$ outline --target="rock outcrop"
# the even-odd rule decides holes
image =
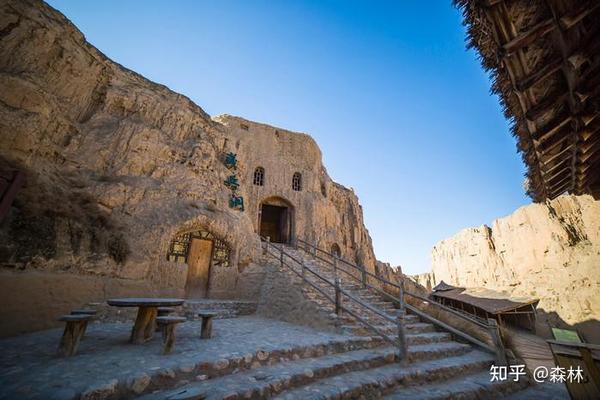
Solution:
[[[468,287],[482,287],[508,291],[517,296],[539,298],[538,327],[543,331],[547,328],[546,319],[552,324],[576,325],[585,335],[599,339],[597,331],[600,318],[600,208],[600,202],[589,196],[574,196],[564,195],[546,203],[534,204],[522,207],[509,216],[495,220],[491,227],[484,225],[477,228],[468,228],[451,237],[436,244],[432,251],[432,277],[420,276],[418,281],[426,287],[430,277],[434,286],[442,280],[450,284]]]
[[[323,167],[319,148],[311,137],[227,115],[213,119],[192,101],[115,63],[89,44],[79,30],[57,11],[42,2],[32,0],[0,2],[0,169],[12,168],[25,171],[28,177],[7,218],[0,222],[0,251],[2,306],[1,319],[14,321],[9,334],[23,330],[31,324],[14,320],[26,315],[41,328],[58,314],[84,302],[120,295],[182,295],[187,272],[186,264],[166,261],[171,241],[177,234],[203,229],[223,241],[232,250],[227,269],[218,270],[211,297],[254,298],[260,293],[260,283],[243,275],[261,276],[260,268],[256,263],[259,246],[257,209],[264,197],[277,197],[293,205],[295,235],[328,248],[336,243],[345,258],[354,259],[374,271],[375,260],[369,235],[362,221],[362,211],[355,193],[332,181]],[[225,152],[238,152],[240,193],[247,201],[245,212],[229,208],[230,192],[223,184],[231,173],[222,162]],[[262,189],[252,186],[252,171],[259,165],[266,167],[267,183]],[[34,282],[46,282],[26,290],[27,296],[21,300],[18,291],[31,286],[25,283],[28,272],[44,274]],[[291,170],[303,173],[303,191],[291,191]],[[67,291],[52,289],[69,287],[68,281],[86,290]]]

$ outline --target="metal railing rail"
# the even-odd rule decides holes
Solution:
[[[366,270],[366,268],[353,264],[343,259],[301,239],[297,239],[296,246],[301,248],[319,259],[332,266],[337,270],[340,270],[361,283],[364,288],[370,288],[397,303],[401,310],[405,308],[431,323],[440,327],[488,351],[496,354],[498,362],[506,365],[506,359],[504,347],[496,321],[493,319],[488,319],[487,323],[479,320],[420,295],[405,290],[403,284],[399,285],[395,283],[382,278]],[[404,295],[407,295],[448,312],[487,330],[494,344],[493,348],[470,335],[435,318],[411,304],[407,304],[404,300]],[[388,285],[398,289],[400,293],[400,299],[375,286],[368,283],[368,275],[384,285]],[[344,269],[339,268],[337,264],[338,261],[353,268],[361,273],[361,278],[357,277]],[[329,256],[333,261],[331,261],[317,254],[319,253]]]
[[[406,291],[404,287],[395,283],[380,277],[366,270],[365,268],[351,263],[311,244],[300,239],[297,239],[299,243],[326,254],[333,258],[333,257],[345,264],[362,272],[364,271],[366,275],[370,276],[383,284],[392,286],[400,290],[404,294],[429,303],[436,307],[440,308],[451,313],[480,326],[487,329],[489,324],[444,305],[433,301],[425,297],[409,291]],[[368,282],[360,282],[364,285],[367,285],[381,293],[381,294],[389,297],[393,297],[390,293],[385,292],[378,288],[368,284]],[[327,263],[333,266],[332,262],[322,257],[316,257]],[[357,280],[360,279],[342,270],[350,276]],[[310,253],[310,250],[304,249]],[[395,296],[394,299],[398,300]]]
[[[265,252],[276,258],[278,258],[281,266],[285,266],[325,297],[328,300],[334,304],[338,315],[343,311],[350,315],[387,342],[391,344],[399,349],[399,360],[403,361],[406,357],[407,350],[405,345],[404,334],[404,328],[400,318],[397,320],[352,295],[341,287],[341,280],[336,278],[333,282],[304,264],[302,260],[297,259],[288,253],[282,248],[271,243],[268,238],[261,238],[265,244]],[[398,324],[399,331],[398,340],[395,340],[352,310],[344,305],[341,295],[345,296],[350,300],[389,321]],[[332,287],[336,293],[335,298],[332,297],[316,284],[307,279],[306,272],[311,274],[321,281]],[[301,266],[301,272],[298,272],[295,267],[286,261],[285,256]]]

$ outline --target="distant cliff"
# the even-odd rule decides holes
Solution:
[[[450,284],[471,287],[477,286],[495,289],[508,290],[515,294],[541,299],[538,309],[542,310],[552,323],[563,321],[568,324],[576,325],[589,332],[591,328],[600,318],[600,202],[589,196],[569,196],[565,195],[544,204],[533,204],[522,207],[509,216],[495,220],[491,227],[486,226],[464,229],[452,237],[436,244],[432,251],[432,285],[443,280]],[[427,276],[420,276],[418,281],[427,287]]]

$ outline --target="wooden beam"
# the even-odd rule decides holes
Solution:
[[[599,1],[588,1],[572,13],[571,13],[560,18],[560,25],[562,29],[567,30],[574,26],[587,16],[596,10],[600,5]]]
[[[552,19],[548,19],[537,24],[525,32],[517,36],[504,45],[503,48],[506,54],[509,55],[520,49],[533,43],[537,40],[557,28]]]
[[[569,159],[565,158],[561,160],[553,166],[545,171],[542,170],[542,174],[545,176],[550,174],[554,171],[560,166],[565,163]]]
[[[568,117],[564,119],[564,120],[548,130],[544,133],[539,136],[536,140],[537,143],[541,143],[543,142],[559,131],[567,124],[571,121],[572,117],[573,116],[568,116]]]
[[[567,98],[567,93],[564,93],[556,97],[552,96],[548,96],[543,100],[534,106],[525,113],[525,117],[530,121],[534,122],[544,114],[553,109],[557,108],[559,104],[564,102]]]
[[[517,90],[522,92],[529,89],[545,79],[556,72],[561,68],[562,60],[557,60],[552,62],[537,70],[532,74],[523,78],[517,82],[515,86]]]

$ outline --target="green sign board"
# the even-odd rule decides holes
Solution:
[[[573,330],[569,330],[556,328],[552,328],[552,332],[554,337],[557,341],[570,342],[581,343],[581,340],[577,332]]]

